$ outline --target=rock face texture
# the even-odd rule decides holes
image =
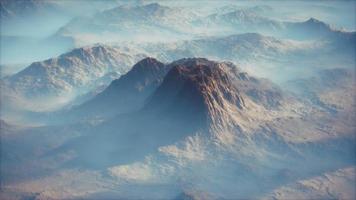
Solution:
[[[168,113],[175,114],[180,113],[180,116],[195,116],[204,121],[210,124],[223,123],[226,111],[230,106],[240,110],[244,109],[245,106],[244,99],[237,88],[233,84],[230,78],[225,65],[203,59],[187,59],[170,64],[174,67],[169,71],[161,85],[152,96],[149,102],[145,107],[147,109],[158,109]]]

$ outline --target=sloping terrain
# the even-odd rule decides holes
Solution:
[[[192,199],[355,199],[356,134],[355,73],[356,34],[354,10],[356,1],[208,1],[204,0],[178,1],[151,0],[147,1],[105,0],[48,1],[44,0],[0,0],[0,7],[0,93],[1,97],[0,116],[0,200],[113,199],[170,199],[175,200]]]
[[[327,173],[321,176],[310,178],[312,179],[302,180],[289,186],[285,186],[280,188],[273,192],[274,193],[265,199],[311,199],[309,198],[318,199],[353,199],[356,195],[354,186],[355,184],[355,168],[344,168],[346,169],[341,169],[334,172]]]
[[[239,70],[232,63],[220,63],[201,58],[183,59],[165,65],[152,58],[146,58],[138,63],[125,75],[112,83],[117,86],[126,82],[125,77],[134,77],[130,95],[145,99],[137,109],[123,112],[100,123],[85,123],[62,126],[28,128],[6,136],[3,144],[5,148],[18,145],[16,138],[24,134],[31,140],[24,141],[16,152],[6,154],[5,170],[10,174],[17,173],[19,180],[14,180],[9,176],[5,187],[6,195],[15,195],[40,198],[115,198],[119,197],[136,199],[141,197],[173,199],[183,197],[220,199],[225,198],[260,198],[286,184],[352,165],[355,161],[353,156],[347,152],[354,151],[354,128],[346,124],[330,123],[327,127],[322,124],[328,120],[334,120],[334,116],[330,113],[322,111],[322,107],[311,107],[282,91],[276,86],[266,80],[259,79]],[[38,174],[39,179],[25,180],[28,174],[15,166],[20,161],[26,165],[31,174]],[[138,88],[151,88],[141,97]],[[38,137],[48,138],[39,143],[30,142]],[[70,186],[76,178],[87,182]],[[29,159],[14,161],[15,154],[21,159],[25,153]],[[119,87],[108,91],[122,93],[123,89]],[[150,82],[160,77],[164,77],[160,82]],[[93,99],[101,99],[105,91]],[[72,191],[68,195],[63,191]],[[86,171],[75,171],[79,168]],[[58,133],[62,137],[58,141]],[[136,187],[135,193],[131,192]]]
[[[144,104],[146,100],[160,84],[170,67],[153,58],[145,58],[133,66],[131,70],[126,74],[115,80],[103,91],[88,101],[64,113],[67,117],[73,115],[72,120],[77,120],[85,118],[89,119],[92,118],[112,117],[118,114],[132,111],[140,109]]]
[[[87,47],[79,48],[55,58],[50,59],[40,62],[33,63],[23,70],[9,77],[5,77],[2,81],[2,87],[4,91],[3,100],[9,102],[15,106],[34,110],[39,109],[45,109],[48,107],[58,106],[58,104],[64,104],[73,99],[78,95],[83,94],[96,88],[102,85],[108,85],[114,79],[127,72],[133,64],[143,57],[143,55],[137,54],[132,54],[128,52],[122,52],[117,49],[98,45],[100,46]],[[49,101],[54,101],[51,105]]]

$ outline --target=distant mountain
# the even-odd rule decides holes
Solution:
[[[246,33],[242,34],[238,34],[220,37],[206,37],[201,39],[189,40],[172,44],[153,45],[145,47],[147,51],[150,51],[157,54],[158,57],[165,60],[174,60],[183,57],[201,57],[203,56],[211,58],[217,58],[223,60],[246,60],[272,56],[276,57],[280,54],[288,53],[290,51],[297,50],[299,47],[288,41],[276,39],[277,38],[262,35],[257,33]]]
[[[326,23],[315,18],[311,18],[305,21],[299,22],[282,21],[270,18],[266,10],[271,9],[267,7],[260,7],[245,8],[235,8],[231,7],[228,9],[226,8],[219,10],[215,13],[205,17],[203,17],[194,21],[194,25],[205,27],[219,27],[229,33],[234,33],[257,32],[257,33],[292,39],[302,40],[309,39],[317,39],[332,38],[347,32],[339,30]]]
[[[71,99],[80,94],[83,94],[100,85],[108,85],[114,79],[127,72],[133,64],[143,57],[143,55],[127,52],[122,52],[117,49],[105,46],[95,46],[91,47],[86,47],[75,49],[68,53],[63,54],[58,57],[39,62],[33,63],[23,70],[3,80],[3,87],[8,92],[6,96],[15,96],[26,99],[30,102],[36,99],[42,101],[47,98],[58,97]],[[116,73],[113,78],[113,73]]]
[[[56,32],[55,37],[70,37],[79,44],[84,44],[100,42],[139,41],[160,41],[164,40],[169,41],[175,41],[181,39],[190,39],[205,36],[234,34],[252,32],[290,39],[305,40],[323,39],[327,36],[332,36],[336,32],[343,32],[333,28],[324,22],[311,17],[308,21],[297,22],[281,21],[271,17],[268,13],[272,8],[267,6],[245,7],[233,7],[217,9],[207,15],[198,12],[194,12],[184,7],[170,7],[155,3],[131,6],[126,5],[102,11],[92,16],[84,17],[77,17],[62,27]],[[146,33],[150,33],[149,40]],[[106,38],[101,37],[102,34],[106,35]]]
[[[157,40],[157,38],[164,39],[162,38],[168,39],[173,37],[171,36],[182,37],[190,21],[194,14],[181,8],[172,8],[155,3],[149,3],[151,4],[130,6],[126,5],[103,11],[96,14],[90,17],[79,17],[72,20],[57,31],[56,36],[70,36],[81,42],[81,35],[92,38],[92,40],[105,41],[104,38],[97,37],[97,34],[106,34],[110,35],[110,41],[133,40],[138,40],[143,39],[147,32],[150,32],[150,40]],[[120,37],[116,36],[120,33]]]
[[[59,12],[59,7],[56,2],[41,0],[3,0],[0,2],[1,10],[1,20],[4,20],[20,18],[42,14],[48,14],[52,12]]]
[[[219,26],[223,28],[227,28],[228,29],[237,31],[238,33],[247,32],[259,32],[263,33],[267,32],[271,32],[282,28],[283,23],[262,16],[252,9],[240,9],[234,10],[226,13],[222,12],[215,13],[194,22],[200,26]]]
[[[110,0],[103,2],[98,0],[94,0],[89,4],[84,4],[86,1],[80,0],[74,2],[70,1],[65,2],[61,1],[34,0],[3,0],[0,2],[1,14],[1,18],[2,22],[9,20],[22,20],[26,18],[28,19],[44,17],[44,16],[49,17],[63,17],[68,18],[79,15],[88,14],[92,14],[101,10],[111,8],[120,4],[120,1]],[[82,10],[75,10],[80,7]]]
[[[332,38],[337,36],[341,34],[347,34],[347,32],[345,32],[335,29],[328,24],[324,22],[314,18],[311,18],[303,22],[284,22],[285,27],[283,31],[284,31],[283,36],[290,38],[305,39],[317,38],[322,39],[326,37]]]
[[[263,30],[270,32],[280,30],[284,23],[261,16],[261,11],[268,9],[268,7],[256,7],[233,10],[226,12],[226,9],[218,10],[214,13],[208,16],[201,16],[203,13],[196,13],[182,7],[170,7],[155,3],[132,6],[121,6],[100,12],[93,16],[89,17],[79,17],[72,20],[67,24],[58,30],[56,37],[67,36],[72,37],[79,42],[84,42],[82,38],[89,38],[93,41],[100,42],[106,41],[102,38],[98,37],[98,34],[106,34],[110,37],[111,41],[134,40],[142,40],[146,32],[150,32],[150,40],[155,41],[157,37],[167,40],[174,40],[184,38],[192,38],[192,36],[198,36],[205,35],[207,31],[211,32],[215,32],[220,29],[219,34],[229,34],[247,32],[260,32]],[[115,35],[120,32],[120,38]]]
[[[109,24],[117,20],[119,20],[115,22],[119,24],[122,23],[129,23],[127,24],[134,23],[151,23],[157,25],[175,26],[180,24],[176,23],[184,23],[184,20],[187,20],[192,14],[180,8],[173,8],[161,5],[157,3],[150,3],[150,4],[134,6],[122,6],[108,10],[98,14],[93,17],[99,21],[104,22]],[[181,21],[177,21],[177,17],[180,17]]]
[[[235,5],[231,4],[233,5],[228,5],[221,7],[217,8],[215,12],[218,13],[222,13],[220,14],[227,13],[237,11],[246,11],[252,13],[259,14],[257,15],[267,14],[275,11],[274,8],[268,5],[258,5],[250,7],[244,7]]]
[[[166,62],[170,62],[185,57],[202,57],[222,61],[230,61],[240,66],[246,71],[254,73],[254,75],[268,78],[274,81],[279,82],[293,79],[318,70],[328,68],[334,68],[341,65],[348,68],[354,67],[355,61],[354,57],[355,49],[355,42],[356,37],[355,33],[347,32],[334,32],[334,36],[325,38],[318,40],[310,40],[302,41],[285,39],[254,33],[237,34],[226,36],[205,37],[198,39],[181,41],[172,43],[164,43],[141,45],[138,47],[148,54]]]

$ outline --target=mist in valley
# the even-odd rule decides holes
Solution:
[[[356,198],[355,183],[356,146],[355,129],[355,62],[356,40],[355,1],[115,1],[79,1],[1,0],[1,41],[0,45],[1,87],[1,148],[0,199],[241,199],[352,199]]]

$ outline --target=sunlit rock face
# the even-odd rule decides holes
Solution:
[[[146,105],[147,109],[153,109],[158,106],[161,109],[169,109],[165,112],[170,112],[175,110],[181,112],[187,112],[182,116],[197,115],[207,116],[207,121],[212,116],[218,115],[218,111],[214,110],[219,107],[224,108],[224,102],[225,100],[241,109],[243,108],[243,99],[240,97],[236,88],[234,88],[222,66],[217,63],[209,61],[205,59],[187,59],[170,64],[173,66],[165,78],[162,84],[152,97],[151,102]],[[172,111],[168,111],[170,108]]]

